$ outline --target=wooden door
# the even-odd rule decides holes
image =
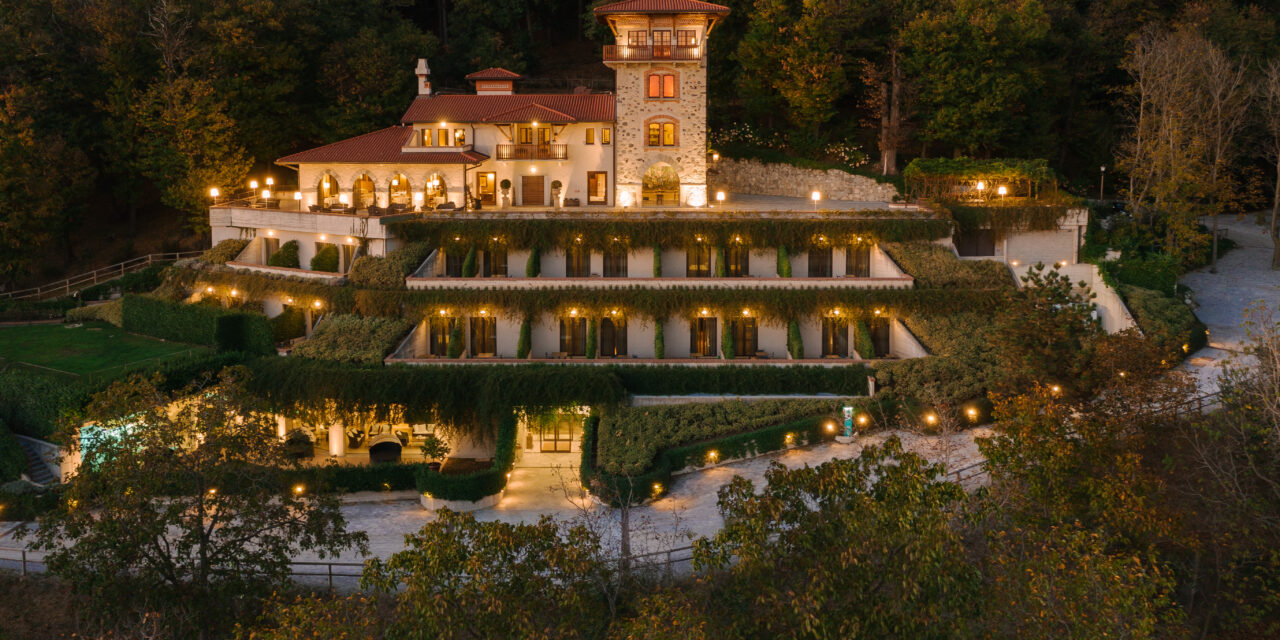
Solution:
[[[545,176],[522,176],[521,181],[521,204],[524,206],[545,206],[545,195],[544,190]]]

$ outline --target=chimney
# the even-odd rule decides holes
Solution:
[[[419,58],[417,62],[416,73],[418,80],[418,92],[420,96],[427,96],[431,95],[431,85],[428,79],[431,73],[425,58]]]

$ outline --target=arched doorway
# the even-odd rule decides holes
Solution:
[[[424,207],[434,207],[447,201],[447,186],[443,175],[437,173],[433,173],[428,177],[424,187]]]
[[[363,174],[356,179],[353,185],[353,205],[358,209],[366,209],[370,206],[376,204],[376,197],[374,181],[368,174]]]
[[[389,186],[389,205],[403,205],[407,206],[411,204],[411,191],[408,178],[403,174],[396,174],[391,179]]]
[[[679,190],[680,184],[679,177],[674,167],[665,163],[657,163],[647,169],[642,178],[642,206],[671,206],[679,204]]]
[[[339,204],[340,194],[340,188],[336,178],[326,173],[320,180],[317,186],[317,203],[325,207],[334,206]]]

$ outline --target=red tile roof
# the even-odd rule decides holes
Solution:
[[[448,122],[523,122],[535,120],[550,122],[613,122],[615,117],[615,96],[611,94],[575,94],[453,95],[421,96],[415,99],[401,119],[403,123]]]
[[[487,155],[473,150],[459,151],[406,151],[401,150],[408,142],[413,131],[412,127],[394,126],[279,158],[276,163],[281,165],[307,163],[385,163],[440,164],[474,164],[489,159]]]
[[[514,80],[523,78],[523,76],[517,73],[502,68],[492,67],[481,71],[474,72],[465,76],[466,80]]]
[[[603,5],[595,9],[594,14],[599,15],[621,13],[707,13],[726,14],[731,11],[728,7],[698,0],[624,0],[619,2]]]

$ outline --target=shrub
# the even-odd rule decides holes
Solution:
[[[264,315],[225,309],[209,305],[193,305],[146,296],[128,294],[122,300],[121,326],[127,331],[173,341],[213,346],[222,351],[240,351],[265,354],[275,352],[271,326]]]
[[[536,245],[530,249],[529,257],[526,265],[525,276],[531,278],[537,277],[540,273],[541,265],[540,250]]]
[[[0,419],[0,482],[8,482],[19,479],[27,468],[27,460],[18,440],[5,423]]]
[[[792,268],[787,249],[785,246],[779,246],[777,250],[777,273],[779,277],[788,278],[792,277]]]
[[[597,321],[595,318],[587,319],[587,329],[585,351],[585,357],[588,359],[594,359],[597,354]]]
[[[33,375],[21,370],[0,371],[0,420],[16,433],[46,439],[55,432],[67,414],[81,407],[86,399],[83,386],[78,384],[68,384],[62,379]]]
[[[618,408],[602,414],[597,438],[597,460],[600,470],[614,474],[637,474],[648,470],[658,452],[669,448],[732,434],[748,432],[808,417],[835,415],[842,401],[832,400],[770,400],[754,402],[732,401],[725,402]]]
[[[312,337],[294,348],[293,354],[299,357],[347,362],[358,364],[380,364],[395,348],[399,341],[412,325],[408,321],[397,318],[373,317],[362,317],[351,315],[334,315],[327,318],[313,332]]]
[[[213,264],[220,265],[233,260],[248,246],[249,241],[241,239],[227,239],[220,242],[202,254],[200,260],[208,264]]]
[[[430,254],[434,249],[429,243],[410,243],[399,249],[388,253],[386,257],[362,256],[355,260],[348,275],[348,281],[357,287],[380,289],[406,289],[405,278],[413,273]]]
[[[526,317],[522,322],[518,339],[516,357],[520,359],[528,358],[531,351],[531,319]]]
[[[310,269],[314,271],[331,272],[336,273],[339,269],[339,251],[336,245],[328,243],[323,243],[310,262]]]
[[[721,354],[723,359],[727,360],[731,360],[735,358],[735,345],[733,332],[730,329],[731,325],[728,322],[721,333]]]
[[[118,290],[123,293],[143,293],[152,291],[161,285],[167,264],[153,264],[139,271],[134,272],[113,280],[95,285],[82,290],[79,295],[80,299],[84,301],[104,300],[110,297],[111,293]]]
[[[63,298],[55,300],[43,301],[18,301],[0,302],[0,322],[36,320],[50,320],[63,318],[69,310],[78,306],[79,302],[72,299]]]
[[[804,359],[804,347],[802,338],[799,327],[798,321],[792,320],[788,323],[787,336],[787,349],[792,358],[797,359]]]
[[[471,246],[465,255],[461,269],[461,276],[466,278],[475,277],[477,273],[477,252],[475,246]]]
[[[655,359],[663,359],[665,356],[664,324],[660,320],[655,322],[654,345]]]
[[[295,307],[286,307],[280,314],[270,320],[274,342],[283,343],[305,335],[306,329],[305,311]]]
[[[442,500],[476,501],[499,492],[507,485],[507,475],[514,463],[517,431],[517,423],[514,415],[509,415],[500,420],[497,428],[496,447],[492,465],[489,469],[461,475],[448,475],[432,470],[424,465],[419,467],[416,472],[416,488],[420,493]]]
[[[290,240],[284,244],[268,258],[267,262],[269,266],[288,268],[300,268],[299,247],[298,241]]]
[[[0,485],[0,508],[6,520],[15,521],[33,521],[40,515],[57,508],[61,499],[62,484],[51,487],[43,487],[27,482],[17,481]]]
[[[874,357],[874,347],[869,333],[869,329],[865,320],[859,318],[853,326],[854,332],[854,349],[861,358],[866,359],[870,359]]]
[[[446,355],[450,358],[457,358],[462,355],[465,345],[463,329],[463,321],[459,320],[450,327]]]
[[[886,243],[881,246],[904,271],[915,278],[917,287],[930,288],[994,289],[1011,287],[1015,284],[1006,264],[992,260],[961,260],[947,247],[932,243],[914,242],[910,243]]]
[[[291,474],[289,484],[302,484],[306,486],[323,487],[342,493],[362,491],[395,491],[416,489],[416,473],[421,468],[426,468],[424,463],[397,463],[393,464],[348,465],[336,464],[332,465],[307,467]],[[314,446],[308,439],[304,445],[299,445],[299,452],[314,453]]]
[[[1140,258],[1123,258],[1119,260],[1099,262],[1098,266],[1105,280],[1113,286],[1128,285],[1157,291],[1169,296],[1175,295],[1181,265],[1175,257],[1167,254],[1161,254]]]
[[[1168,352],[1183,355],[1194,352],[1204,347],[1207,342],[1206,327],[1183,302],[1156,291],[1139,287],[1123,285],[1118,289],[1138,326],[1147,338],[1153,340]]]
[[[662,248],[656,245],[653,248],[653,277],[658,278],[662,277]]]
[[[876,365],[876,378],[878,386],[892,389],[896,395],[928,403],[938,402],[954,404],[985,397],[995,374],[995,366],[993,362],[965,357],[935,356],[896,361],[883,361]]]
[[[717,246],[714,252],[714,261],[715,265],[714,270],[714,277],[721,278],[725,277],[726,272],[724,260],[725,260],[725,253],[723,247]]]
[[[104,303],[74,308],[67,311],[66,318],[68,322],[83,322],[97,320],[104,321],[121,328],[123,324],[123,303],[121,299],[116,299]]]

